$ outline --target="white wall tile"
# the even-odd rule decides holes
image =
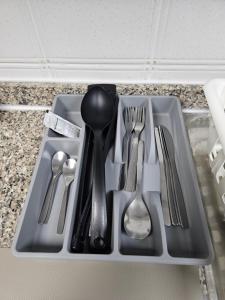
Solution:
[[[225,0],[110,0],[9,0],[0,0],[0,80],[13,80],[70,81],[135,82],[202,82],[215,77],[225,77]]]
[[[155,58],[179,60],[179,59],[184,60],[194,59],[198,60],[197,63],[201,64],[201,60],[214,59],[225,59],[225,36],[224,32],[225,22],[225,1],[221,0],[190,0],[186,1],[168,0],[163,0],[163,6],[160,19],[160,27],[155,54]]]
[[[30,0],[34,16],[37,23],[44,48],[47,57],[51,62],[51,58],[97,58],[101,59],[108,58],[112,59],[117,58],[122,58],[126,59],[135,58],[145,58],[148,53],[148,37],[152,24],[151,19],[154,0],[131,1],[129,0],[113,0],[109,1],[97,0],[69,0],[65,1],[47,0]]]
[[[39,47],[38,41],[36,39],[35,32],[32,23],[28,8],[26,4],[26,1],[22,0],[19,1],[15,0],[6,1],[8,0],[1,0],[0,3],[0,59],[4,59],[6,60],[12,58],[22,58],[26,59],[33,58],[41,58],[41,53]]]

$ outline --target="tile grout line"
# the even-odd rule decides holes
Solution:
[[[32,105],[14,104],[0,104],[0,111],[44,111],[51,110],[52,106],[42,105]],[[187,114],[209,114],[209,109],[205,108],[183,108],[182,111]]]
[[[149,21],[150,21],[148,25],[150,28],[150,33],[147,38],[146,49],[145,60],[145,69],[147,72],[147,77],[148,79],[148,75],[151,70],[152,66],[152,62],[150,58],[152,57],[151,53],[152,53],[151,35],[153,34],[154,37],[153,25],[155,12],[156,9],[154,3],[153,1],[150,6],[149,8],[149,3],[146,7],[147,10],[151,12],[149,19]],[[154,38],[153,41],[154,43]]]
[[[36,23],[33,11],[32,6],[30,2],[30,0],[26,0],[26,4],[29,12],[34,31],[36,36],[40,51],[41,52],[43,61],[45,65],[46,70],[47,68],[49,78],[53,78],[52,77],[51,71],[49,67],[47,57],[44,48],[44,46],[41,39],[39,29],[37,23]]]

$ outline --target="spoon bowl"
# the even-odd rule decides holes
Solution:
[[[70,181],[74,179],[76,166],[77,162],[77,160],[75,159],[71,158],[69,159],[68,159],[64,162],[63,167],[63,175],[65,180],[69,182]]]
[[[97,130],[101,130],[101,131],[109,124],[113,117],[114,109],[114,105],[112,100],[108,95],[102,88],[98,87],[95,87],[86,93],[83,99],[81,106],[81,114],[84,121],[93,131]]]
[[[64,162],[66,161],[68,156],[67,155],[67,154],[62,151],[59,151],[55,153],[52,159],[52,170],[53,174],[60,172],[61,173],[62,171]]]
[[[152,226],[149,212],[147,207],[144,201],[140,198],[135,198],[129,205],[127,209],[126,210],[124,217],[124,228],[128,236],[129,236],[135,239],[145,239],[151,232],[151,230]]]

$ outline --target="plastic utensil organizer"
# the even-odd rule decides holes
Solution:
[[[108,155],[105,166],[107,193],[112,192],[113,209],[112,216],[111,252],[107,254],[86,254],[72,253],[70,247],[76,213],[76,207],[85,137],[85,127],[80,114],[80,107],[83,96],[67,95],[59,95],[55,99],[52,111],[70,121],[82,126],[80,137],[75,139],[59,136],[51,130],[46,131],[31,182],[30,189],[18,224],[13,246],[13,254],[20,257],[37,257],[42,258],[111,261],[117,261],[174,264],[200,265],[209,264],[213,257],[213,250],[203,207],[202,201],[192,157],[188,138],[186,132],[179,100],[174,97],[128,96],[121,96],[119,100],[117,124],[115,143]],[[145,240],[136,240],[127,236],[123,229],[122,222],[124,209],[136,194],[118,190],[122,158],[122,142],[125,131],[123,119],[123,108],[130,105],[135,106],[145,105],[146,109],[146,125],[141,137],[145,145],[142,190],[142,194],[150,212],[152,223],[152,232]],[[164,225],[160,196],[160,172],[153,127],[158,125],[165,125],[172,135],[176,151],[176,162],[184,197],[189,223],[189,229],[174,226],[168,227]],[[64,233],[60,235],[56,233],[58,219],[62,196],[62,184],[61,177],[58,183],[51,215],[48,224],[40,225],[38,219],[47,188],[47,184],[51,176],[51,157],[59,149],[78,159],[75,178],[70,188],[67,213],[65,224]]]

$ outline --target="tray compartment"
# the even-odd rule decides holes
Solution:
[[[85,126],[84,125],[81,115],[80,110],[81,102],[83,98],[83,96],[68,95],[58,95],[55,99],[53,105],[52,112],[67,120],[68,121],[81,127]],[[66,138],[50,129],[48,129],[47,135],[50,137],[57,137]]]
[[[118,215],[116,219],[117,223],[118,239],[118,250],[120,255],[139,256],[162,256],[163,251],[161,231],[161,227],[158,212],[159,208],[157,202],[160,202],[158,191],[159,191],[159,167],[156,158],[154,133],[152,107],[150,97],[141,96],[139,97],[134,96],[132,97],[121,97],[121,100],[119,104],[117,126],[117,130],[115,150],[115,163],[123,165],[122,156],[122,152],[123,138],[125,134],[125,129],[123,115],[124,108],[131,106],[138,107],[143,105],[146,109],[146,114],[145,127],[141,135],[140,139],[144,141],[144,159],[142,184],[143,193],[142,195],[149,210],[150,211],[153,231],[145,240],[136,240],[129,237],[126,233],[123,227],[123,223],[124,211],[128,205],[135,197],[135,192],[131,193],[124,191],[119,191],[115,192],[115,196],[116,200],[115,203],[118,207],[117,211]],[[121,177],[117,176],[115,177],[118,179]],[[119,182],[117,182],[117,186],[119,186]]]
[[[126,132],[124,122],[123,116],[123,112],[125,107],[133,106],[137,107],[144,106],[146,109],[146,114],[145,127],[141,135],[141,139],[145,142],[145,146],[144,161],[147,163],[155,162],[155,144],[153,126],[153,121],[152,108],[151,104],[150,97],[140,96],[131,96],[133,97],[126,96],[122,96],[119,103],[118,110],[117,128],[116,135],[115,158],[115,163],[123,163],[122,158],[122,152],[123,138]]]
[[[36,174],[28,196],[30,200],[27,206],[20,232],[16,245],[16,250],[19,252],[49,252],[53,253],[58,252],[62,249],[63,244],[64,234],[57,234],[56,230],[57,228],[58,219],[63,193],[63,186],[64,184],[62,176],[60,176],[57,186],[53,205],[49,221],[47,224],[38,224],[38,219],[51,177],[51,159],[55,152],[61,150],[69,154],[71,158],[77,158],[79,149],[79,143],[71,140],[63,139],[63,141],[55,139],[57,140],[46,141],[43,146]],[[73,196],[71,192],[69,195],[68,204],[73,200]],[[70,185],[70,191],[72,190],[76,180]]]
[[[162,241],[161,228],[158,212],[157,202],[159,202],[159,197],[158,193],[151,192],[147,192],[143,194],[143,198],[147,206],[150,213],[152,224],[152,229],[151,233],[146,239],[140,240],[133,239],[127,235],[123,227],[123,222],[124,212],[126,208],[135,197],[135,193],[124,192],[120,192],[118,204],[119,206],[119,250],[122,255],[127,255],[150,256],[161,256],[163,251]]]
[[[108,252],[103,255],[109,255],[113,252],[114,246],[114,235],[113,226],[114,218],[113,213],[114,199],[113,192],[116,188],[117,184],[117,180],[114,179],[118,176],[112,176],[112,174],[119,173],[119,169],[113,163],[114,146],[112,146],[107,156],[105,164],[105,173],[106,195],[107,207],[109,226],[109,237],[111,241],[110,243],[110,248]],[[79,189],[78,186],[76,190],[77,191],[73,192],[75,199],[71,208],[72,213],[71,213],[68,232],[64,243],[66,251],[75,257],[79,257],[81,255],[93,255],[91,252],[85,253],[75,253],[71,251],[71,241],[74,229],[74,224],[77,224],[76,220],[77,216],[77,201]],[[84,150],[85,142],[85,134],[82,140],[82,144],[79,159],[79,166],[78,183],[80,180],[80,176],[82,164],[83,156],[85,149]],[[94,254],[99,255],[101,254]]]
[[[191,154],[190,147],[184,124],[179,101],[174,97],[170,97],[168,102],[168,97],[152,97],[152,104],[154,119],[154,126],[163,125],[168,128],[173,138],[174,144],[176,151],[175,156],[178,173],[182,189],[189,222],[189,228],[183,229],[176,227],[166,227],[166,234],[168,253],[173,257],[188,259],[188,258],[197,259],[206,259],[211,260],[212,254],[211,242],[209,238],[207,225],[203,208],[196,174]]]
[[[86,253],[75,253],[71,251],[71,242],[74,226],[74,224],[76,216],[76,208],[77,204],[76,199],[73,206],[73,212],[69,222],[69,227],[66,238],[64,243],[65,247],[65,251],[71,255],[71,256],[76,258],[89,256],[90,255],[96,255],[100,257],[101,257],[102,254],[104,256],[111,255],[114,250],[114,232],[113,227],[114,229],[113,222],[114,218],[113,213],[113,204],[114,206],[113,192],[111,191],[106,194],[106,200],[108,204],[108,216],[110,241],[110,249],[106,252],[108,253],[99,254],[94,252],[90,250],[90,252]]]

